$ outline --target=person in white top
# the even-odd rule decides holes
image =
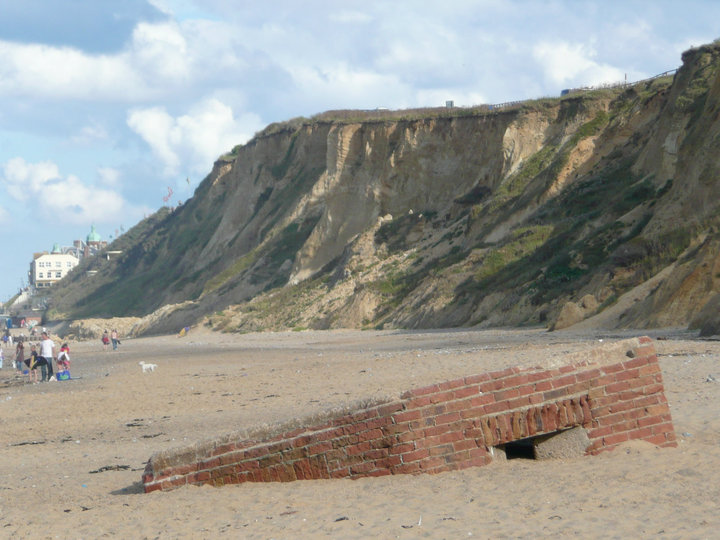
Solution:
[[[49,381],[53,376],[53,363],[55,347],[54,342],[49,338],[48,334],[45,330],[42,334],[42,340],[40,343],[40,356],[44,357],[47,363],[47,374],[45,373],[45,369],[41,369],[42,373],[42,381]]]

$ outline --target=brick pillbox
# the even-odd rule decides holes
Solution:
[[[542,365],[529,368],[513,367],[465,377],[408,391],[396,399],[362,406],[269,429],[230,434],[187,447],[161,451],[150,457],[142,477],[145,492],[171,489],[185,485],[210,484],[216,486],[239,483],[384,476],[394,474],[435,473],[488,464],[519,441],[532,445],[571,432],[580,433],[581,454],[595,455],[627,441],[642,440],[664,448],[677,445],[658,360],[650,337],[642,337],[606,344],[585,351],[546,358]]]

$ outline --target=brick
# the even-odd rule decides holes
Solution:
[[[438,456],[442,456],[454,452],[454,448],[452,444],[445,444],[443,445],[435,446],[428,448],[429,456],[435,457]]]
[[[333,444],[329,441],[325,441],[323,442],[309,446],[307,448],[308,455],[313,456],[311,455],[321,454],[333,449]]]
[[[559,388],[571,385],[576,383],[577,381],[576,375],[572,374],[557,378],[552,380],[552,384],[553,388]]]
[[[602,372],[598,368],[590,370],[582,371],[576,374],[576,378],[577,382],[583,382],[591,380],[600,377]]]
[[[518,397],[520,394],[518,388],[513,388],[511,389],[498,391],[494,393],[494,397],[496,402],[504,401],[509,399]]]
[[[425,438],[438,436],[446,433],[455,427],[447,423],[442,425],[434,426],[425,429],[422,434]]]
[[[653,362],[642,366],[638,368],[638,371],[641,376],[655,374],[662,372],[659,365],[657,362]]]
[[[460,388],[454,391],[453,395],[454,399],[460,399],[479,394],[479,389],[475,386],[466,386],[468,387]]]
[[[373,449],[366,452],[361,456],[365,459],[373,461],[387,457],[389,455],[389,451],[386,447],[381,449]]]
[[[330,473],[330,477],[334,479],[339,479],[351,477],[352,475],[349,467],[345,467],[340,469],[335,470]]]
[[[603,366],[600,369],[602,373],[607,374],[613,374],[623,370],[624,368],[621,362],[616,364],[611,364]]]
[[[489,423],[487,419],[480,419],[480,426],[485,444],[489,446],[494,446],[496,443],[496,436],[493,430],[491,430]],[[469,436],[469,434],[466,435]]]
[[[227,443],[217,446],[212,450],[211,455],[213,456],[217,456],[231,452],[237,449],[235,442],[230,442],[232,443]]]
[[[628,390],[632,387],[630,385],[627,381],[618,382],[606,385],[605,389],[607,394],[617,393]]]
[[[508,410],[508,404],[505,402],[497,402],[488,404],[484,408],[484,414],[490,414]]]
[[[637,422],[634,420],[627,420],[625,421],[616,423],[611,426],[613,433],[617,433],[631,431],[637,428]]]
[[[461,378],[441,383],[438,386],[440,390],[444,391],[458,388],[466,386],[465,379]]]
[[[509,377],[503,380],[503,388],[509,389],[528,384],[529,380],[529,374],[521,374],[511,377]]]
[[[390,415],[395,412],[403,410],[405,406],[402,402],[395,402],[377,407],[378,416],[386,417]]]
[[[543,395],[538,393],[534,393],[527,396],[528,402],[533,405],[536,405],[544,402]]]
[[[671,433],[673,432],[673,428],[672,423],[667,422],[669,423],[665,423],[657,425],[652,426],[652,430],[655,435],[662,433]]]
[[[364,462],[350,467],[350,474],[353,475],[365,473],[370,471],[374,469],[374,465],[368,462]]]
[[[552,385],[551,381],[548,380],[544,380],[539,382],[534,385],[535,390],[538,391],[547,391],[552,389]]]
[[[440,391],[439,387],[436,383],[435,385],[431,385],[424,387],[412,390],[403,394],[402,398],[409,397],[417,397],[436,393]]]
[[[372,446],[368,441],[364,442],[353,445],[346,447],[345,451],[348,456],[353,456],[362,454],[367,451],[372,450]]]
[[[490,373],[492,379],[499,380],[510,376],[514,374],[515,373],[514,369],[509,367],[502,370],[495,371],[491,372]]]
[[[567,388],[557,388],[557,389],[543,393],[543,401],[551,401],[556,400],[567,395]]]
[[[406,410],[409,410],[428,406],[432,403],[430,395],[425,396],[413,398],[407,401],[406,406]]]
[[[405,443],[396,445],[389,449],[390,454],[393,455],[400,454],[404,454],[415,450],[415,445],[412,443]]]
[[[649,437],[645,438],[644,440],[652,444],[658,445],[662,445],[666,443],[668,441],[667,440],[664,434],[658,434],[660,435],[656,435]]]
[[[434,405],[420,410],[422,417],[433,417],[442,414],[446,412],[446,404],[441,404],[437,405]]]
[[[420,466],[419,462],[414,462],[412,463],[404,463],[397,466],[392,469],[395,474],[411,474],[415,473],[420,472]]]
[[[664,391],[664,386],[660,383],[654,383],[656,384],[651,384],[647,386],[643,387],[642,392],[646,395],[661,393]]]
[[[530,400],[528,396],[524,396],[516,399],[509,400],[508,405],[509,409],[514,409],[527,407],[530,403]]]
[[[616,380],[617,382],[625,380],[638,378],[639,374],[639,369],[626,369],[616,374]]]
[[[467,450],[477,448],[477,444],[475,440],[463,439],[453,442],[453,450],[458,451]]]
[[[641,427],[650,426],[656,424],[662,423],[664,421],[664,417],[660,415],[654,416],[645,416],[637,420],[638,426]]]
[[[381,468],[391,469],[397,466],[402,464],[402,460],[400,456],[389,456],[386,458],[382,459],[375,462],[376,467]]]
[[[421,419],[422,415],[420,410],[409,410],[411,411],[400,412],[393,414],[392,418],[394,423],[398,424],[404,422]]]
[[[647,427],[644,428],[636,429],[629,432],[629,436],[630,440],[644,439],[653,435],[651,428]]]
[[[552,375],[549,371],[545,370],[539,370],[541,371],[536,371],[528,373],[528,382],[532,383],[540,381],[546,380],[552,377]]]
[[[462,418],[458,412],[451,412],[453,413],[448,413],[440,415],[435,418],[435,425],[440,425],[447,424],[460,421]]]
[[[491,375],[488,373],[484,373],[465,377],[464,381],[466,385],[470,386],[471,385],[477,385],[484,382],[491,380]]]
[[[470,404],[471,407],[476,407],[485,405],[496,402],[492,393],[486,393],[472,398],[471,397]]]
[[[453,391],[447,391],[431,395],[430,398],[432,403],[440,403],[449,401],[453,399]]]
[[[606,436],[602,439],[605,446],[609,446],[617,444],[624,442],[628,440],[628,435],[628,432],[618,433]]]

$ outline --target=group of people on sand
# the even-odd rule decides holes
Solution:
[[[103,346],[104,351],[108,351],[108,346],[112,343],[113,350],[117,350],[118,347],[121,343],[119,339],[119,335],[116,329],[113,329],[109,335],[106,329],[103,334],[101,339]]]
[[[68,372],[70,365],[70,350],[68,344],[64,343],[56,356],[55,351],[56,347],[48,332],[44,329],[41,335],[41,340],[38,344],[27,342],[29,353],[26,349],[26,341],[24,336],[19,336],[16,340],[14,368],[22,373],[27,372],[28,380],[33,383],[55,381],[57,374]],[[38,381],[38,368],[42,378]]]

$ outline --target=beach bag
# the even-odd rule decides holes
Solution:
[[[68,380],[72,377],[70,377],[70,373],[68,370],[64,370],[56,373],[56,377],[57,381],[63,381]]]

